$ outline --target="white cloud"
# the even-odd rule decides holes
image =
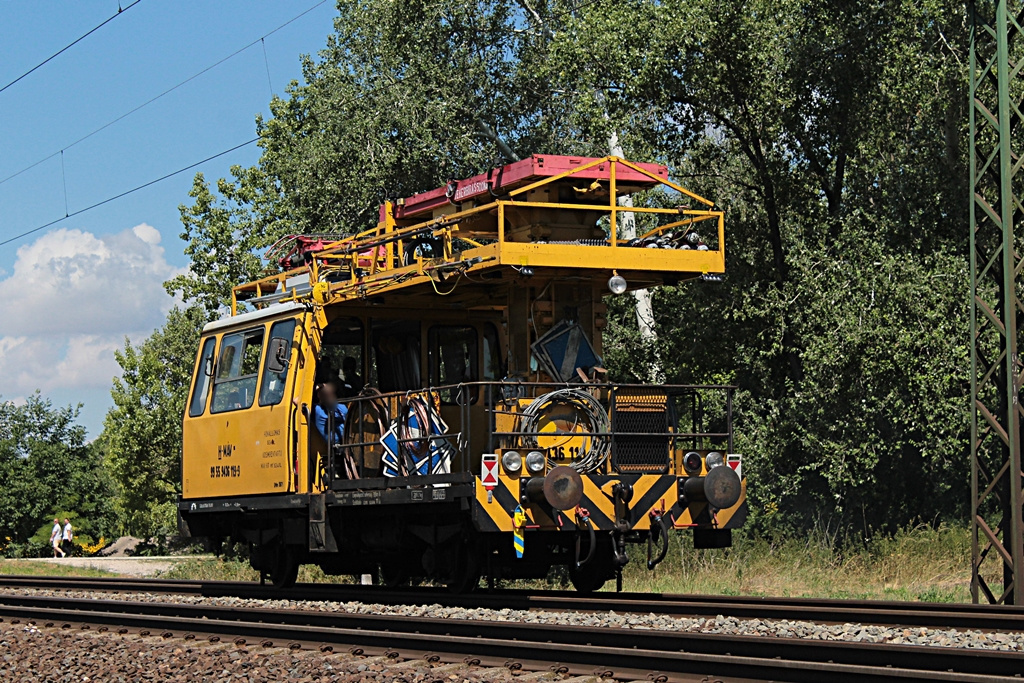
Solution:
[[[56,389],[66,392],[108,389],[119,368],[112,354],[123,346],[126,335],[138,342],[161,324],[174,301],[163,289],[162,282],[179,272],[166,261],[158,229],[144,223],[118,233],[100,236],[74,229],[62,229],[51,232],[18,250],[12,271],[0,280],[0,395],[7,399],[40,389],[45,394]]]

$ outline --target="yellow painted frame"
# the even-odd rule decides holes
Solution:
[[[616,156],[607,156],[516,189],[502,199],[408,226],[398,226],[391,201],[384,204],[384,219],[377,227],[331,244],[315,254],[309,265],[232,288],[232,316],[237,314],[240,293],[258,297],[272,293],[283,293],[279,301],[311,300],[320,306],[358,298],[363,298],[431,281],[437,286],[440,272],[458,275],[500,265],[681,273],[694,276],[725,271],[725,244],[724,213],[713,209],[713,202]],[[545,208],[563,211],[606,211],[609,216],[609,246],[526,243],[506,240],[504,219],[508,208]],[[646,234],[644,238],[672,227],[711,220],[716,222],[718,249],[704,251],[652,249],[619,246],[617,228],[620,213],[679,215],[681,219]],[[609,205],[529,201],[517,199],[531,192],[605,163],[609,164]],[[708,207],[704,209],[619,206],[616,190],[619,164]],[[404,241],[429,236],[442,241],[443,253],[438,259],[419,259],[407,265],[398,265]],[[497,224],[493,233],[473,232],[473,237],[494,233],[498,239],[489,245],[460,234],[460,221],[485,212],[495,212]],[[310,292],[284,291],[288,279],[304,273],[309,274]],[[456,253],[452,242],[457,239],[474,246]]]

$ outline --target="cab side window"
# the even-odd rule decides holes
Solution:
[[[259,406],[268,406],[280,403],[284,395],[296,320],[287,320],[275,323],[271,328],[267,349],[259,400]]]
[[[430,381],[432,386],[457,385],[463,383],[478,381],[477,330],[470,326],[434,326],[429,329],[430,367]],[[475,402],[476,391],[470,388],[462,391],[464,397],[460,397],[460,389],[456,387],[438,390],[443,403],[465,403],[465,397],[469,397],[469,402]]]
[[[209,390],[210,378],[213,368],[213,358],[215,347],[215,339],[211,337],[205,340],[202,347],[194,384],[192,396],[189,408],[189,417],[199,417],[205,410]]]
[[[220,353],[216,367],[211,412],[217,413],[248,408],[252,405],[255,395],[264,338],[264,328],[225,335],[222,340]]]
[[[482,338],[483,342],[483,377],[484,381],[496,381],[502,378],[504,374],[502,358],[500,354],[501,347],[499,342],[497,329],[493,323],[487,323],[484,325]]]
[[[340,317],[331,321],[324,332],[321,344],[321,349],[316,372],[317,384],[330,380],[335,381],[338,397],[344,399],[353,398],[361,392],[365,385],[363,364],[364,330],[362,320],[354,317]]]
[[[372,332],[375,372],[376,379],[382,392],[407,391],[421,388],[420,360],[420,324],[415,321],[394,321],[374,320]]]

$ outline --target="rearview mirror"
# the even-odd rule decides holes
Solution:
[[[281,373],[287,368],[288,362],[289,341],[282,338],[271,338],[267,362],[269,371],[275,373]]]

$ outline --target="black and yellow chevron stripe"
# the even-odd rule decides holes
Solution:
[[[730,508],[717,511],[713,517],[706,503],[692,503],[684,507],[678,500],[678,478],[672,475],[587,475],[583,476],[584,495],[580,505],[589,512],[591,522],[597,530],[613,531],[616,518],[615,503],[612,493],[614,485],[620,483],[632,486],[633,495],[624,512],[631,529],[643,530],[650,529],[651,511],[666,513],[675,528],[683,529],[699,526],[705,528],[737,528],[743,524],[747,515],[746,492],[746,479],[742,480],[742,492],[738,503]],[[498,485],[489,493],[476,479],[476,495],[473,507],[473,517],[476,528],[482,532],[512,532],[513,526],[512,517],[519,503],[520,479],[500,476]],[[557,530],[576,530],[576,520],[574,511],[552,512],[544,506],[532,504],[525,507],[528,529]]]

